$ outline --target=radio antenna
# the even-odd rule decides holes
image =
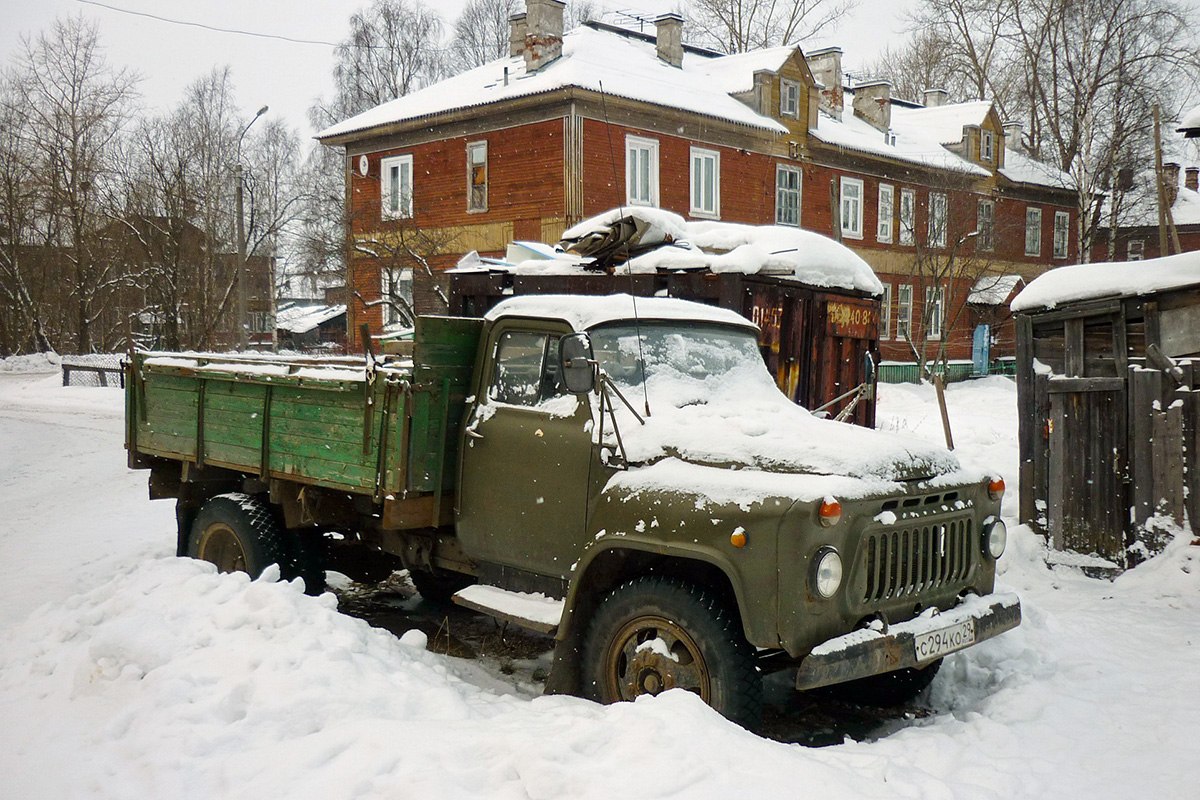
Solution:
[[[635,334],[638,346],[638,363],[642,384],[645,415],[648,419],[651,415],[649,402],[642,340],[632,268],[629,263],[630,254],[627,244],[623,244],[625,251],[626,259],[625,263],[628,277],[630,298],[632,302],[635,327]],[[599,80],[599,87],[606,130],[613,180],[615,185],[619,186],[615,156],[612,140],[612,129],[607,110],[607,96],[603,86],[603,82]],[[623,198],[618,204],[621,219],[625,217]],[[618,198],[622,196],[618,189]]]

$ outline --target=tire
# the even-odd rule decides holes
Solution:
[[[436,569],[432,571],[409,569],[409,577],[423,599],[435,605],[445,605],[449,604],[454,593],[474,583],[474,578],[457,572]]]
[[[674,579],[645,575],[621,585],[602,601],[587,631],[584,645],[583,690],[586,697],[604,703],[631,700],[643,694],[655,695],[670,688],[681,688],[695,693],[724,717],[751,729],[759,723],[762,711],[762,683],[751,646],[746,642],[739,621],[715,595]],[[647,648],[646,643],[658,640],[662,644]]]
[[[215,564],[221,572],[244,571],[256,579],[270,564],[279,564],[283,577],[288,578],[297,576],[293,561],[289,558],[283,531],[268,505],[250,495],[231,493],[216,496],[206,501],[195,516],[188,541],[187,555]]]
[[[942,659],[937,659],[924,668],[907,668],[855,680],[829,687],[834,695],[844,701],[858,704],[885,708],[904,705],[910,702],[931,684],[941,667]]]

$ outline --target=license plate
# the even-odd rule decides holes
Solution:
[[[921,634],[917,634],[914,638],[915,655],[918,663],[926,662],[946,654],[967,647],[975,642],[975,628],[973,620],[968,620],[961,623],[945,628]]]

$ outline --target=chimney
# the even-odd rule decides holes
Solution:
[[[684,20],[680,15],[673,13],[665,13],[655,18],[657,54],[659,59],[676,68],[681,68],[683,56],[682,33]]]
[[[1178,196],[1180,164],[1172,162],[1167,162],[1162,165],[1162,178],[1166,203],[1168,207],[1173,207]]]
[[[560,0],[526,0],[527,23],[524,48],[523,52],[527,73],[532,73],[561,56],[562,49],[564,2]]]
[[[1185,174],[1185,187],[1192,191],[1200,191],[1200,167],[1193,167],[1186,167]]]
[[[885,133],[890,129],[891,105],[891,83],[881,80],[859,84],[854,88],[853,103],[853,110],[855,115],[863,119],[877,129]]]
[[[824,111],[840,121],[844,106],[841,62],[842,50],[836,46],[811,52],[806,57],[806,62],[817,81],[823,85],[819,101],[820,110]]]
[[[1022,138],[1023,136],[1023,123],[1016,121],[1008,121],[1003,123],[1002,129],[1006,148],[1007,149],[1019,152],[1023,150]]]
[[[510,57],[516,57],[521,55],[524,50],[527,25],[526,21],[527,17],[526,13],[522,12],[512,14],[509,18],[510,30]]]
[[[939,107],[947,104],[949,94],[947,90],[935,88],[929,88],[924,91],[924,105],[928,108]]]

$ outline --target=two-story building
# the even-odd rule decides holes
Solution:
[[[593,22],[564,34],[560,0],[526,0],[527,12],[513,16],[510,55],[357,115],[317,134],[323,144],[345,147],[347,208],[352,241],[347,280],[360,299],[349,305],[351,331],[365,320],[374,332],[387,325],[391,295],[424,311],[439,308],[439,273],[468,251],[500,255],[512,239],[554,242],[574,222],[621,204],[658,206],[697,219],[798,226],[838,238],[871,263],[886,287],[880,333],[884,359],[911,360],[913,341],[946,344],[950,359],[970,358],[974,317],[966,300],[990,276],[1033,276],[1054,265],[1077,261],[1074,193],[1067,177],[1020,152],[1018,127],[1002,125],[991,102],[946,104],[944,92],[928,92],[923,105],[892,98],[889,83],[847,81],[837,47],[804,54],[797,46],[726,55],[682,43],[683,19],[671,13],[658,18],[654,36]]]

